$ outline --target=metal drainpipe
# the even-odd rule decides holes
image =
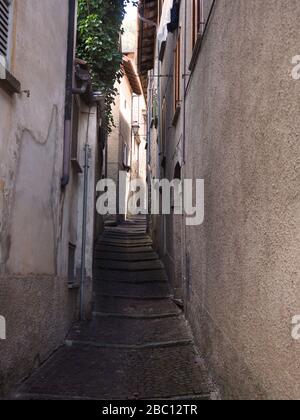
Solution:
[[[84,291],[86,272],[86,250],[87,228],[87,219],[88,197],[88,184],[89,166],[91,154],[91,149],[88,143],[89,130],[90,118],[90,109],[89,109],[86,138],[86,143],[84,147],[85,160],[84,169],[84,179],[83,202],[83,208],[82,231],[82,239],[81,262],[81,277],[80,300],[80,317],[82,321],[85,320],[84,301],[85,294]]]
[[[63,156],[63,172],[61,182],[62,189],[68,185],[70,177],[70,163],[71,143],[72,121],[72,114],[73,88],[74,68],[75,46],[76,28],[77,6],[77,0],[69,0],[68,34],[67,49],[67,59],[66,82],[65,116],[64,131]]]
[[[184,88],[183,111],[183,166],[182,175],[184,180],[186,176],[186,91],[187,57],[187,0],[185,0],[185,14],[184,23],[185,27],[184,34],[184,73],[183,77],[184,83]],[[187,239],[186,220],[186,216],[183,211],[182,218],[182,249],[181,253],[182,261],[182,272],[184,273],[183,282],[183,289],[185,297],[185,312],[187,313],[188,308],[189,292],[190,285],[189,282],[189,276],[187,271],[188,267],[188,260],[189,256],[187,250]],[[182,192],[185,194],[185,191]]]

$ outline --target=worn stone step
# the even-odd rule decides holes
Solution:
[[[94,253],[96,264],[98,260],[124,261],[133,262],[138,262],[149,261],[158,260],[159,258],[157,254],[158,253],[153,252],[141,253],[133,254],[135,253],[121,253],[105,252],[97,251]]]
[[[98,245],[103,245],[112,247],[123,248],[123,250],[129,249],[131,248],[135,248],[152,247],[152,243],[150,242],[143,241],[139,242],[135,241],[129,242],[128,240],[127,242],[121,241],[114,241],[102,240],[100,244]]]
[[[163,270],[165,265],[159,260],[134,262],[122,261],[111,260],[107,260],[97,260],[96,263],[98,269],[105,270],[117,271],[132,272],[158,270]]]
[[[147,235],[146,234],[137,232],[138,233],[126,232],[107,232],[107,231],[103,234],[102,238],[106,238],[123,239],[143,240],[151,240],[151,238]]]
[[[110,252],[124,254],[131,254],[148,253],[152,253],[154,249],[150,246],[128,247],[121,247],[115,246],[103,245],[98,244],[97,246],[96,244],[95,251],[98,252]]]
[[[167,284],[160,284],[162,283],[154,284],[134,284],[112,283],[103,282],[95,284],[95,296],[100,295],[121,296],[142,297],[146,298],[157,297],[170,297],[170,290]]]
[[[168,279],[165,270],[160,270],[138,271],[116,271],[108,270],[98,269],[94,271],[94,278],[96,283],[102,280],[114,282],[135,283],[148,283],[167,282]]]
[[[112,312],[123,315],[135,315],[140,314],[145,315],[162,314],[167,313],[180,314],[181,310],[174,303],[171,299],[142,301],[131,299],[124,299],[104,297],[99,297],[96,302],[93,309],[97,312],[111,313]]]
[[[172,399],[187,396],[202,399],[209,399],[212,390],[205,369],[198,360],[192,345],[178,347],[146,349],[137,351],[127,350],[97,348],[92,346],[83,346],[63,347],[38,371],[19,389],[16,398],[22,399],[22,394],[26,399],[39,400],[48,399],[53,400],[57,399],[76,400],[84,399],[89,400],[124,400],[139,399],[143,400],[152,399]]]
[[[102,237],[100,241],[99,242],[100,245],[106,244],[107,245],[126,246],[151,246],[152,244],[152,240],[148,239],[129,239],[127,238],[121,239],[109,237],[109,238]]]
[[[179,342],[192,339],[185,320],[183,316],[174,316],[174,318],[148,319],[134,319],[100,316],[95,318],[91,321],[75,325],[67,338],[68,341],[95,343],[99,345],[128,345],[137,346],[156,343]]]

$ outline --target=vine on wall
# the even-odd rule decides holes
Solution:
[[[137,2],[132,0],[78,0],[78,29],[77,56],[88,63],[91,71],[94,89],[102,91],[106,96],[106,123],[108,132],[110,132],[113,126],[112,107],[114,103],[117,92],[115,85],[117,81],[120,81],[123,75],[121,70],[122,54],[120,47],[120,37],[122,33],[122,24],[126,11],[126,6],[130,3],[137,5]]]

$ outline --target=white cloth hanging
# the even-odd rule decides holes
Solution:
[[[174,0],[165,0],[164,3],[162,13],[161,20],[157,36],[160,50],[162,43],[166,41],[168,36],[168,26],[171,21],[171,11],[173,7],[174,3]]]

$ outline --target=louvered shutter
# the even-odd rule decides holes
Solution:
[[[10,12],[10,8],[11,0],[0,0],[0,54],[5,57],[7,57],[8,51],[8,44],[9,30]]]

